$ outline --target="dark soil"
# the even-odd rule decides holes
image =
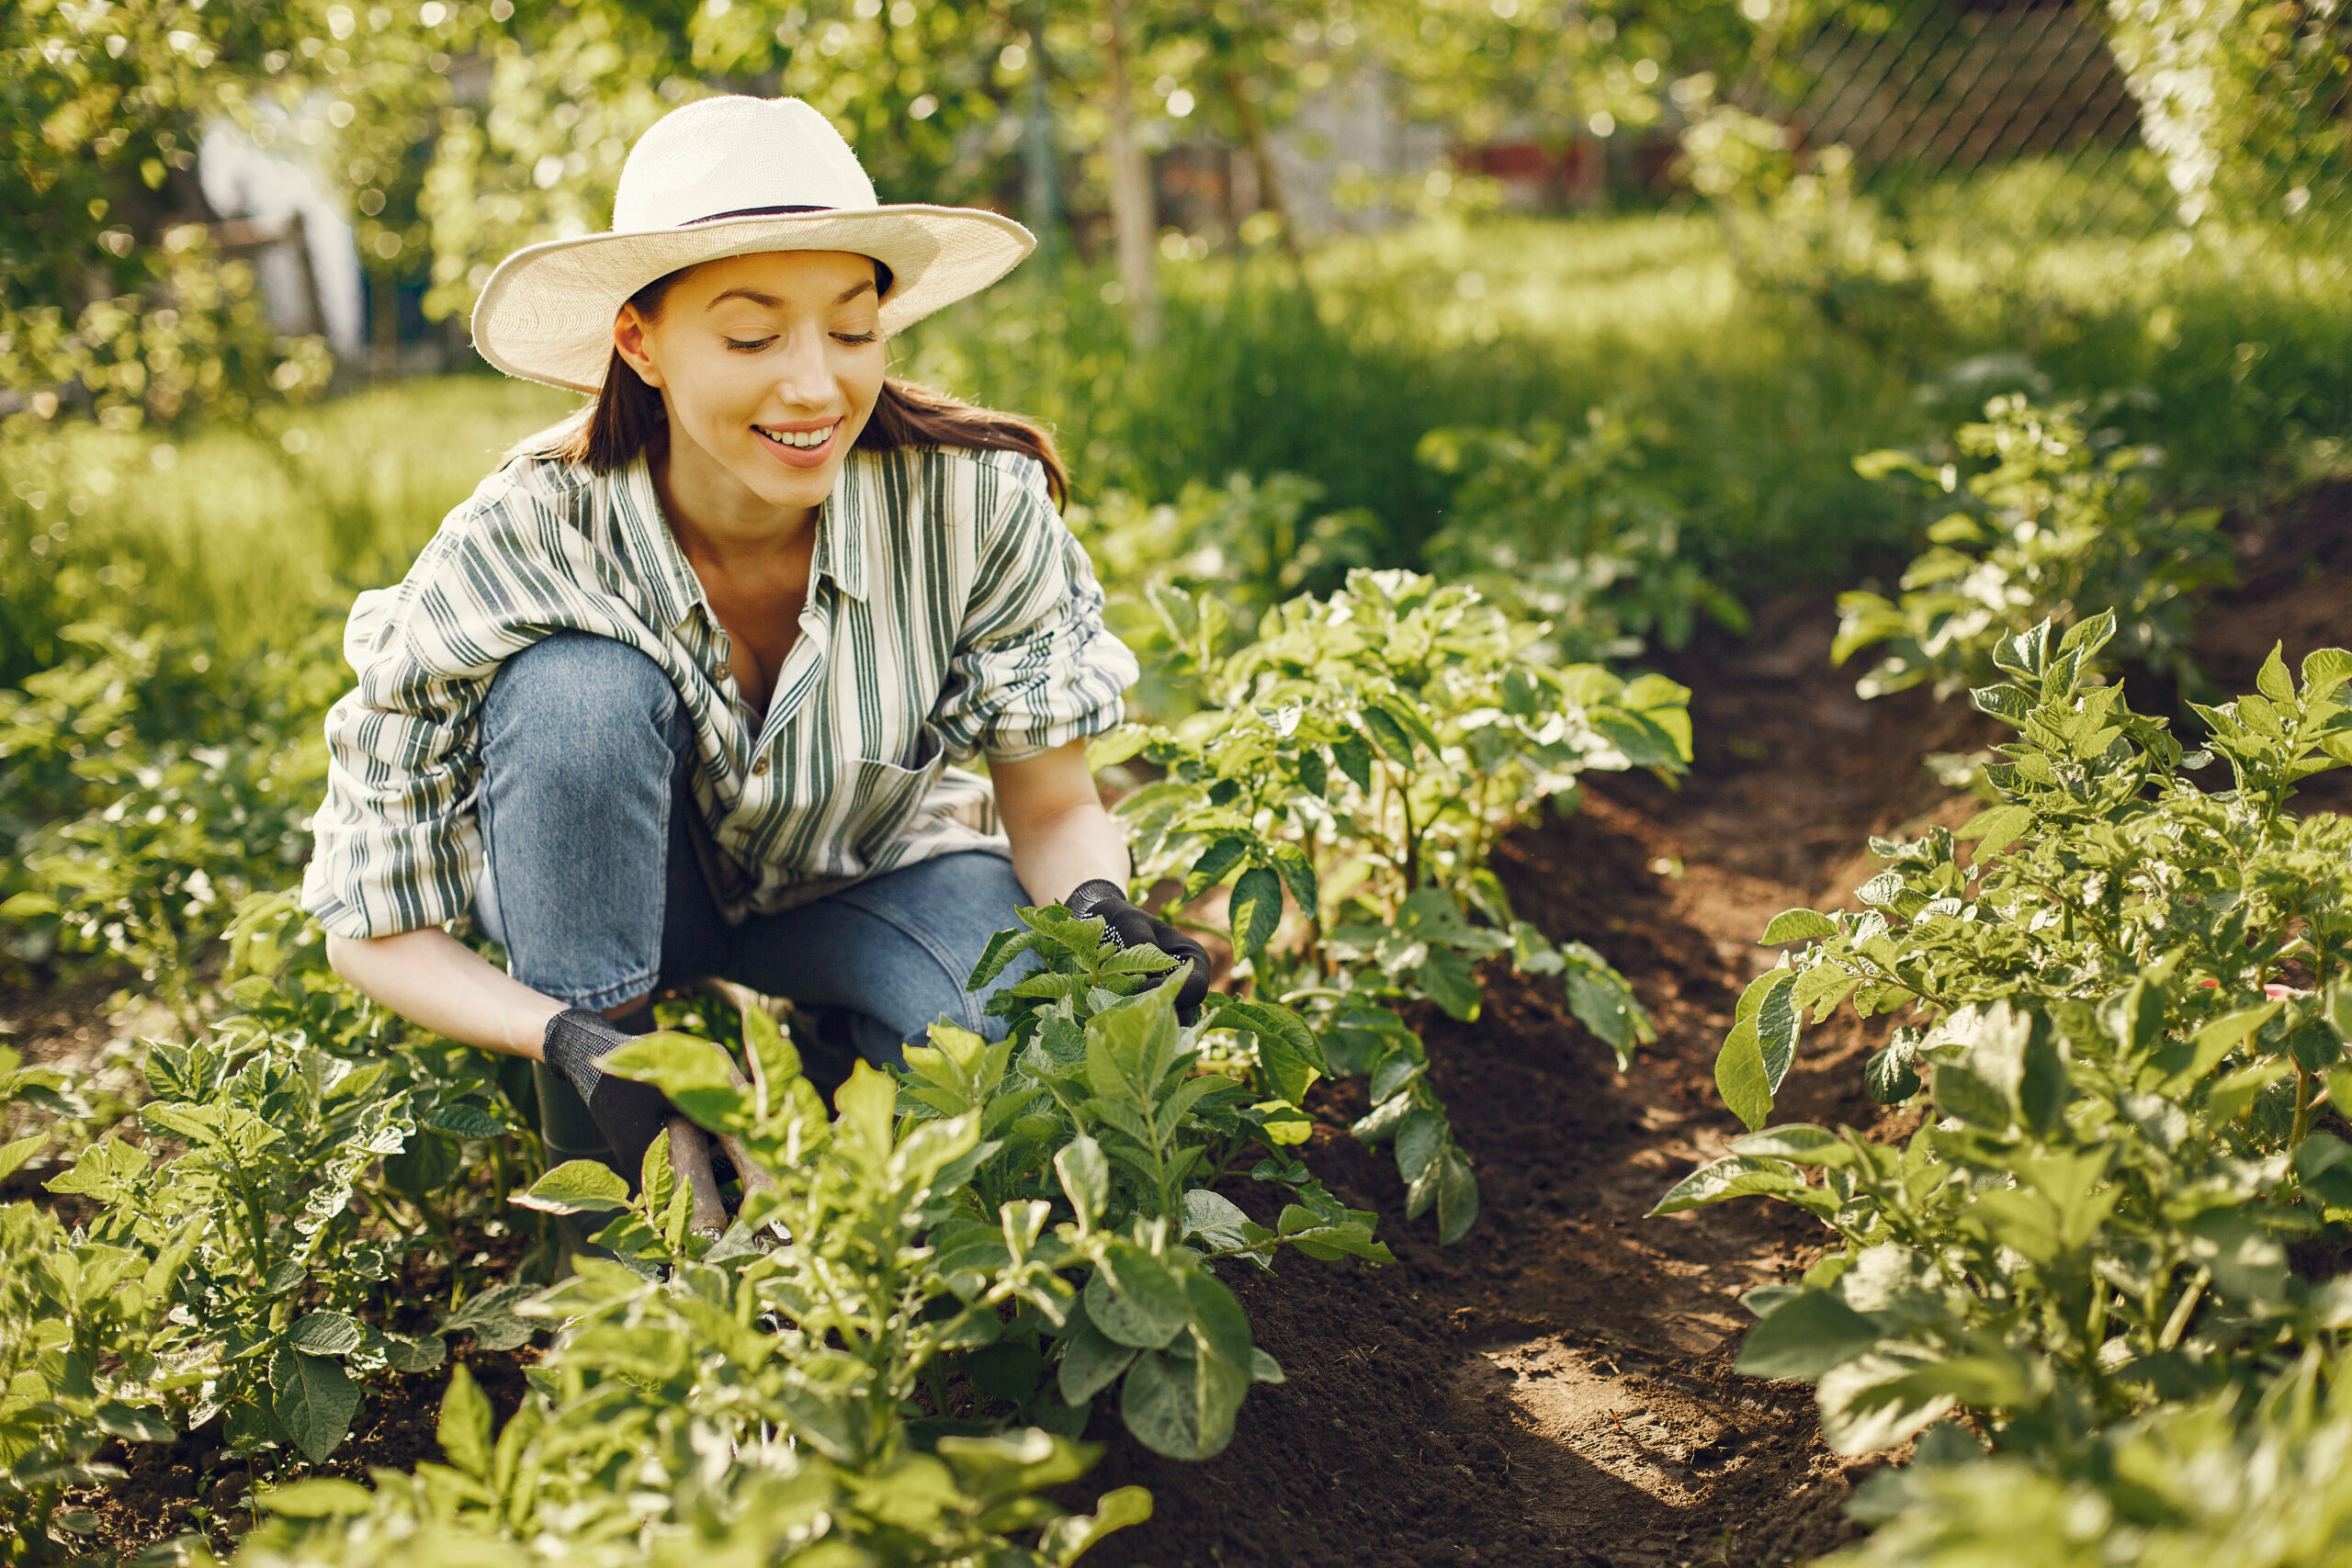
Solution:
[[[1974,805],[1935,785],[1922,755],[1976,751],[1996,738],[1981,716],[1917,691],[1865,705],[1826,658],[1835,615],[1826,595],[1765,604],[1750,637],[1700,647],[1668,668],[1692,688],[1697,764],[1678,791],[1645,777],[1595,779],[1580,810],[1531,826],[1505,842],[1495,864],[1521,912],[1555,938],[1588,941],[1630,976],[1662,1034],[1625,1075],[1568,1014],[1557,984],[1491,973],[1480,1021],[1422,1017],[1438,1089],[1478,1173],[1485,1211],[1465,1240],[1441,1249],[1431,1219],[1402,1224],[1403,1195],[1388,1150],[1360,1147],[1344,1129],[1364,1109],[1360,1084],[1320,1089],[1308,1162],[1348,1202],[1381,1213],[1395,1267],[1285,1259],[1279,1280],[1236,1270],[1232,1281],[1288,1382],[1253,1391],[1228,1451],[1204,1465],[1162,1461],[1134,1445],[1107,1407],[1092,1423],[1105,1458],[1064,1500],[1081,1508],[1110,1487],[1140,1483],[1158,1499],[1153,1521],[1109,1539],[1088,1561],[1114,1565],[1414,1568],[1457,1563],[1772,1565],[1806,1559],[1860,1533],[1841,1507],[1869,1461],[1840,1461],[1821,1444],[1808,1391],[1731,1372],[1746,1290],[1789,1277],[1818,1255],[1822,1231],[1795,1211],[1751,1200],[1657,1220],[1643,1217],[1660,1193],[1739,1132],[1714,1092],[1711,1066],[1740,988],[1773,957],[1753,942],[1776,911],[1838,904],[1872,871],[1865,836],[1961,820]],[[2198,653],[2217,692],[2245,691],[2274,640],[2294,660],[2314,646],[2352,641],[2352,487],[2241,528],[2241,588],[2216,599],[2201,622]],[[201,1434],[124,1457],[127,1479],[79,1503],[101,1513],[101,1541],[127,1548],[190,1528],[198,1503],[230,1524],[245,1477],[206,1468],[213,1445]],[[1810,1032],[1781,1099],[1788,1118],[1871,1126],[1879,1113],[1859,1092],[1865,1032],[1848,1017]],[[330,1471],[349,1475],[433,1457],[430,1433],[445,1372],[406,1379],[373,1398]],[[527,1351],[465,1356],[503,1412],[519,1399]],[[2342,809],[2352,798],[2352,773],[2312,780],[2301,809]],[[2134,677],[2135,705],[2170,712],[2178,694]],[[1244,1181],[1230,1195],[1265,1220],[1272,1195]],[[25,1028],[29,998],[5,1008]]]

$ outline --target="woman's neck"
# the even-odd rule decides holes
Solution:
[[[778,557],[805,558],[813,545],[819,509],[780,509],[759,497],[717,464],[675,460],[676,447],[669,446],[650,458],[651,478],[672,532],[699,574],[762,576]]]

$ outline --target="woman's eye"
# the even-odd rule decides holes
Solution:
[[[881,334],[877,328],[862,333],[835,333],[836,340],[846,344],[858,345],[867,344],[879,341]]]
[[[731,350],[744,352],[756,352],[768,346],[775,341],[774,336],[752,340],[741,340],[729,337],[726,340],[727,347]]]

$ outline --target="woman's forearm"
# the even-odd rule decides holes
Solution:
[[[1009,834],[1015,873],[1023,886],[1040,905],[1062,901],[1080,884],[1101,877],[1125,887],[1131,867],[1124,832],[1108,812],[1097,802],[1076,804],[1049,818],[1028,824],[1025,831]]]
[[[499,971],[442,929],[429,928],[386,937],[356,939],[329,935],[326,955],[337,973],[369,998],[412,1021],[462,1043],[536,1060],[540,1057],[546,1024],[566,1007]]]
[[[1085,758],[1086,741],[1078,740],[1025,758],[991,762],[990,771],[1000,817],[1011,846],[1014,871],[1023,888],[1041,905],[1061,901],[1079,885],[1100,877],[1125,886],[1131,867],[1124,832],[1103,806]]]

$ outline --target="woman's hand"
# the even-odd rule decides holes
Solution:
[[[1192,966],[1176,998],[1180,1020],[1190,1024],[1209,987],[1209,956],[1197,942],[1128,901],[1124,891],[1131,866],[1123,834],[1103,807],[1085,758],[1085,742],[1078,741],[1021,760],[991,764],[1000,816],[1012,845],[1016,874],[1038,904],[1063,902],[1082,918],[1103,918],[1109,933],[1124,947],[1148,943]]]
[[[1176,996],[1175,1009],[1180,1023],[1192,1024],[1209,988],[1209,955],[1197,941],[1128,900],[1120,885],[1104,880],[1092,880],[1073,890],[1065,902],[1072,913],[1082,918],[1101,918],[1107,931],[1121,949],[1149,945],[1191,966]]]

